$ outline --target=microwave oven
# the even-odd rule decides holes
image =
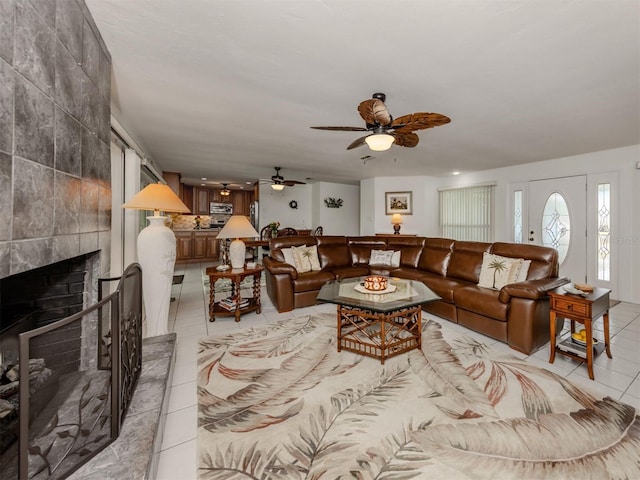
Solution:
[[[231,215],[233,212],[233,207],[231,203],[224,203],[210,202],[210,214],[215,214],[217,215],[222,214],[226,214]]]

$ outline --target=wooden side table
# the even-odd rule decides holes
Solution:
[[[261,312],[261,305],[260,288],[261,274],[264,269],[260,264],[253,268],[231,269],[224,271],[218,271],[214,266],[206,268],[205,272],[209,277],[210,285],[209,322],[215,322],[215,316],[235,316],[235,321],[239,323],[241,315],[252,311]],[[215,282],[221,279],[228,279],[232,281],[231,290],[231,297],[235,299],[236,305],[235,310],[228,310],[222,307],[219,302],[215,302]],[[249,304],[241,308],[237,307],[242,301],[240,289],[240,284],[248,276],[253,276],[252,296],[249,300]]]
[[[593,367],[594,352],[592,322],[603,316],[604,342],[607,355],[611,359],[609,328],[609,300],[610,290],[602,288],[594,288],[594,291],[583,296],[566,293],[563,288],[560,287],[548,293],[550,297],[550,363],[554,362],[556,352],[580,361],[586,360],[590,379],[594,380]],[[586,333],[585,357],[570,351],[561,350],[556,344],[556,317],[568,318],[571,322],[571,334],[575,333],[575,321],[584,324]]]

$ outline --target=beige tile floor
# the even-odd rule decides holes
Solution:
[[[177,342],[175,366],[170,393],[168,411],[162,446],[159,454],[157,480],[197,480],[196,460],[197,401],[196,396],[196,356],[199,337],[229,333],[277,319],[323,312],[335,312],[335,305],[324,304],[279,314],[262,288],[262,314],[251,313],[243,316],[238,324],[232,317],[221,318],[212,323],[208,322],[206,311],[208,303],[203,290],[202,269],[209,265],[199,264],[176,266],[175,274],[185,274],[183,284],[173,286],[172,295],[176,299],[171,305],[169,323],[170,330],[177,333]],[[554,364],[548,364],[549,349],[544,347],[529,356],[520,354],[501,343],[442,319],[440,323],[446,328],[464,332],[477,338],[496,349],[501,349],[541,367],[554,371],[586,389],[602,396],[606,395],[619,399],[640,409],[640,305],[623,302],[615,306],[610,313],[613,360],[599,354],[594,363],[595,382],[590,380],[585,365],[560,355],[556,356]],[[602,339],[602,321],[596,321],[596,337]]]

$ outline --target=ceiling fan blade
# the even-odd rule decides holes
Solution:
[[[361,146],[365,144],[365,139],[370,135],[366,135],[366,136],[361,137],[352,142],[347,148],[347,150],[353,149]]]
[[[368,125],[381,125],[385,126],[391,123],[392,119],[384,103],[380,99],[374,98],[361,102],[358,107],[358,110],[361,116]]]
[[[437,113],[431,113],[417,112],[419,113],[408,114],[393,120],[392,125],[396,132],[404,133],[424,129],[431,128],[447,124],[452,120],[448,117]]]
[[[288,186],[293,186],[299,184],[306,184],[306,182],[299,181],[293,180],[286,180],[282,182],[283,185]]]
[[[313,126],[312,129],[330,130],[333,131],[367,131],[367,129],[362,127],[355,127],[335,126]]]
[[[419,138],[417,134],[409,132],[405,133],[401,133],[395,132],[394,135],[395,138],[394,143],[399,146],[407,147],[412,148],[416,146],[419,142]]]

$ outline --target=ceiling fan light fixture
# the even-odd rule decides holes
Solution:
[[[230,195],[230,191],[227,187],[228,184],[223,183],[223,188],[220,192],[220,195],[224,196],[228,196]]]
[[[275,191],[281,191],[284,189],[285,185],[281,184],[277,184],[273,183],[275,184],[271,184],[271,188]]]
[[[393,136],[386,133],[375,133],[371,135],[366,137],[365,141],[371,150],[376,151],[385,151],[390,149],[395,140]]]

